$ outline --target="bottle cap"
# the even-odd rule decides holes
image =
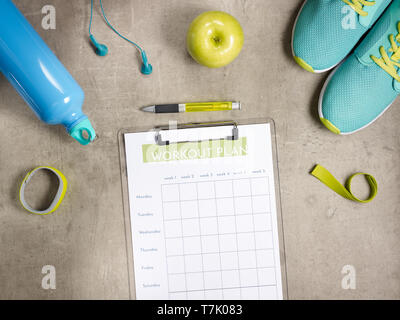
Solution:
[[[89,119],[85,119],[74,126],[70,129],[69,134],[81,144],[86,145],[93,141],[96,137],[96,135],[95,131],[92,126]]]

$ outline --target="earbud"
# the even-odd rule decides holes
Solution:
[[[141,69],[141,72],[146,75],[148,75],[152,73],[152,65],[149,63],[148,62],[147,56],[144,50],[142,50],[141,53],[142,61],[143,61]]]
[[[106,45],[98,43],[92,34],[91,36],[90,34],[90,39],[93,44],[94,45],[96,54],[100,56],[104,56],[108,54],[108,47]]]

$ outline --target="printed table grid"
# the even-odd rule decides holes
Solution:
[[[263,177],[168,184],[161,185],[161,189],[169,298],[182,299],[258,299],[276,294],[276,279],[271,210],[270,203],[269,180],[267,176]]]

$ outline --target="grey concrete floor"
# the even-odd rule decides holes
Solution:
[[[145,77],[140,74],[138,57],[134,48],[113,34],[96,11],[93,32],[99,41],[108,45],[110,51],[107,57],[97,57],[88,42],[87,32],[90,12],[90,1],[34,0],[15,0],[16,4],[83,88],[86,95],[84,107],[101,138],[88,147],[82,147],[66,134],[62,127],[47,126],[38,120],[1,74],[0,83],[0,299],[112,299],[129,297],[127,265],[124,231],[120,167],[117,134],[121,128],[160,125],[174,118],[169,115],[157,116],[140,112],[139,107],[155,103],[218,100],[241,100],[244,108],[239,112],[188,114],[179,115],[177,119],[181,122],[254,118],[264,116],[273,118],[276,124],[287,269],[289,299],[321,299],[400,298],[400,165],[400,122],[399,99],[375,124],[355,135],[338,137],[321,126],[317,114],[317,99],[327,74],[315,75],[301,70],[291,58],[290,44],[293,21],[303,0],[201,0],[105,0],[104,5],[110,19],[123,33],[144,46],[154,67],[153,75]],[[241,22],[245,35],[245,44],[240,57],[224,69],[210,70],[199,65],[189,57],[185,49],[185,35],[190,22],[201,12],[215,9],[229,12]],[[18,201],[19,184],[27,171],[38,165],[51,165],[61,170],[68,177],[69,187],[64,203],[55,214],[43,217],[30,215],[21,208]],[[365,205],[353,203],[338,196],[308,174],[316,162],[324,165],[341,181],[354,172],[362,171],[374,174],[379,184],[379,194],[372,203]],[[56,266],[57,281],[55,290],[42,290],[42,267],[47,264]],[[56,7],[56,30],[41,29],[42,7],[50,3]],[[356,268],[356,290],[342,290],[342,267],[350,264]],[[47,190],[49,181],[39,176],[37,188]],[[364,193],[365,187],[362,181],[353,187]]]

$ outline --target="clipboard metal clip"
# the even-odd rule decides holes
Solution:
[[[190,123],[184,124],[180,124],[175,127],[167,126],[163,126],[155,127],[154,130],[156,131],[155,140],[158,145],[162,146],[174,144],[193,142],[200,142],[212,140],[227,140],[234,141],[239,139],[239,133],[238,126],[237,122],[231,121],[221,121],[219,122]],[[232,135],[218,139],[210,139],[194,141],[175,141],[171,142],[170,140],[163,140],[161,132],[176,129],[200,128],[209,127],[216,127],[218,126],[233,126],[232,131]]]

